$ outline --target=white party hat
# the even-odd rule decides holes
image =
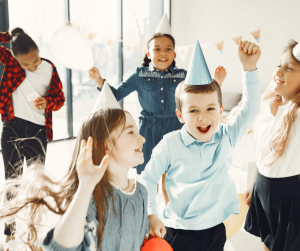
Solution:
[[[214,81],[212,79],[209,71],[203,54],[198,40],[197,39],[196,43],[191,61],[189,67],[185,81],[186,84],[191,85],[205,85],[210,84]]]
[[[167,13],[165,13],[160,22],[157,29],[156,29],[155,33],[157,33],[170,34],[171,36],[171,29],[170,24],[168,18]]]
[[[93,113],[94,113],[99,110],[104,109],[110,108],[121,109],[121,108],[115,97],[112,92],[109,86],[105,80],[100,94],[93,109]]]
[[[300,44],[298,43],[293,49],[293,54],[295,58],[299,61],[300,61]]]

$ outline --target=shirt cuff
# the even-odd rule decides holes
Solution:
[[[106,80],[107,79],[103,79],[103,84],[101,88],[97,87],[97,91],[98,90],[101,92],[102,89]]]
[[[258,75],[258,71],[257,69],[253,71],[242,71],[243,81],[243,83],[250,84],[256,84],[259,80]]]
[[[54,233],[54,229],[51,229],[47,234],[47,235],[41,244],[42,248],[47,251],[49,250],[54,251],[77,251],[81,250],[79,246],[68,248],[61,247],[60,245],[55,242],[53,234]]]

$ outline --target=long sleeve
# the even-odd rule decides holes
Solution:
[[[147,189],[148,193],[148,215],[157,214],[157,206],[156,201],[157,185],[161,177],[168,169],[170,165],[168,143],[165,137],[159,143],[153,150],[151,158],[141,175],[141,181]]]
[[[0,46],[0,61],[3,65],[7,65],[9,61],[10,57],[12,57],[10,50],[9,50],[3,46]],[[11,38],[10,34],[6,32],[0,32],[0,43],[6,43],[10,42]]]
[[[261,103],[261,99],[259,86],[259,82],[257,70],[249,72],[243,72],[243,99],[242,106],[240,110],[235,117],[232,118],[225,127],[226,134],[228,134],[232,147],[235,147],[236,143],[250,130],[260,112]]]
[[[69,248],[65,248],[56,243],[53,236],[54,229],[51,229],[41,244],[43,250],[50,251],[71,251],[92,250],[96,250],[97,244],[97,240],[96,231],[97,233],[98,220],[96,219],[97,211],[96,207],[95,207],[93,199],[91,199],[89,206],[88,213],[86,219],[84,238],[81,244],[75,247]]]
[[[132,92],[137,90],[138,88],[138,68],[128,79],[123,82],[117,87],[116,88],[110,85],[109,85],[114,95],[118,102],[124,98]],[[98,88],[97,88],[100,92],[102,90]]]
[[[44,97],[46,99],[47,105],[46,110],[55,111],[59,110],[64,104],[65,100],[64,94],[62,90],[62,84],[56,69],[54,66],[50,84],[49,89]]]

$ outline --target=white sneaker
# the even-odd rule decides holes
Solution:
[[[16,240],[15,239],[13,240],[8,241],[10,242],[4,243],[4,251],[12,251],[17,250],[18,246],[19,248],[20,243]]]

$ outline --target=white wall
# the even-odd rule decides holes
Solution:
[[[243,35],[243,39],[254,42],[255,41],[250,32],[261,29],[261,40],[259,44],[262,50],[262,54],[258,64],[259,74],[261,89],[265,89],[271,79],[272,74],[281,55],[283,47],[287,44],[288,40],[292,38],[300,42],[300,0],[192,0],[172,0],[172,32],[176,40],[176,46],[187,45],[194,44],[198,38],[200,43],[211,43],[206,50],[204,54],[211,74],[217,65],[223,65],[226,69],[228,73],[227,78],[222,87],[222,91],[238,92],[242,92],[241,81],[241,66],[238,59],[237,52],[237,46],[231,38]],[[184,64],[178,55],[176,58],[177,67],[188,69],[189,64],[193,49],[190,47]],[[221,56],[213,42],[225,40],[223,53]]]

